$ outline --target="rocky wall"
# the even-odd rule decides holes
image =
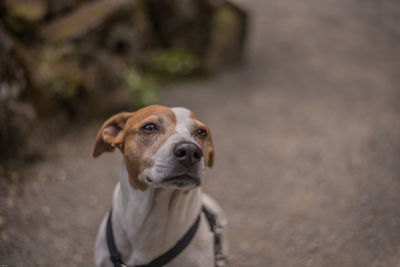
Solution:
[[[139,0],[6,0],[0,3],[0,146],[3,158],[22,147],[25,139],[39,121],[51,120],[61,114],[70,119],[85,119],[123,109],[129,109],[157,102],[156,89],[160,84],[184,77],[189,77],[201,73],[212,73],[220,70],[223,66],[239,62],[242,56],[247,26],[247,14],[231,1],[187,0],[146,1]]]

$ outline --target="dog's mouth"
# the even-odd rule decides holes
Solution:
[[[167,185],[171,185],[179,187],[194,186],[199,186],[201,183],[200,178],[192,176],[187,174],[185,174],[181,175],[173,176],[165,178],[162,180],[162,184]]]

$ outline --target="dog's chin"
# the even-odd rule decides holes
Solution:
[[[193,176],[185,174],[182,175],[170,176],[163,178],[158,182],[154,182],[154,180],[149,177],[146,177],[146,181],[149,185],[160,188],[179,189],[184,190],[188,190],[193,189],[201,185],[201,179],[198,177]]]

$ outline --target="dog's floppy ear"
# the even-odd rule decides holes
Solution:
[[[93,153],[93,157],[98,157],[104,152],[110,152],[114,151],[115,147],[122,149],[123,137],[123,129],[128,119],[132,116],[133,112],[121,112],[111,117],[103,124],[98,133],[96,139]]]
[[[207,145],[207,152],[208,152],[205,164],[206,164],[207,167],[211,168],[213,166],[214,162],[214,148],[210,132],[209,132],[208,136]]]

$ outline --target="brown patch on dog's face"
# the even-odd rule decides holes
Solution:
[[[194,132],[199,129],[201,129],[205,130],[207,134],[206,135],[205,137],[193,135],[197,143],[198,142],[202,149],[204,154],[205,162],[206,166],[211,168],[213,166],[214,162],[214,148],[211,135],[211,132],[207,125],[198,117],[195,113],[191,112],[191,117],[196,123],[196,121],[200,122],[195,126]]]
[[[147,184],[143,181],[139,177],[145,168],[151,168],[154,163],[152,157],[169,137],[175,133],[176,118],[170,108],[158,105],[152,105],[132,113],[125,112],[114,115],[103,124],[97,136],[93,156],[98,157],[104,152],[108,152],[113,151],[117,146],[125,156],[125,161],[129,176],[129,182],[133,188],[143,190],[147,189]],[[143,126],[150,125],[147,130]]]
[[[153,156],[166,141],[169,137],[175,133],[175,127],[176,123],[174,115],[170,108],[162,106],[149,106],[138,111],[128,120],[125,128],[124,139],[124,153],[126,160],[126,165],[130,178],[130,183],[133,188],[144,190],[147,188],[147,184],[141,179],[140,175],[145,169],[153,167],[154,163]],[[153,131],[146,131],[144,126],[154,125],[157,129]]]

